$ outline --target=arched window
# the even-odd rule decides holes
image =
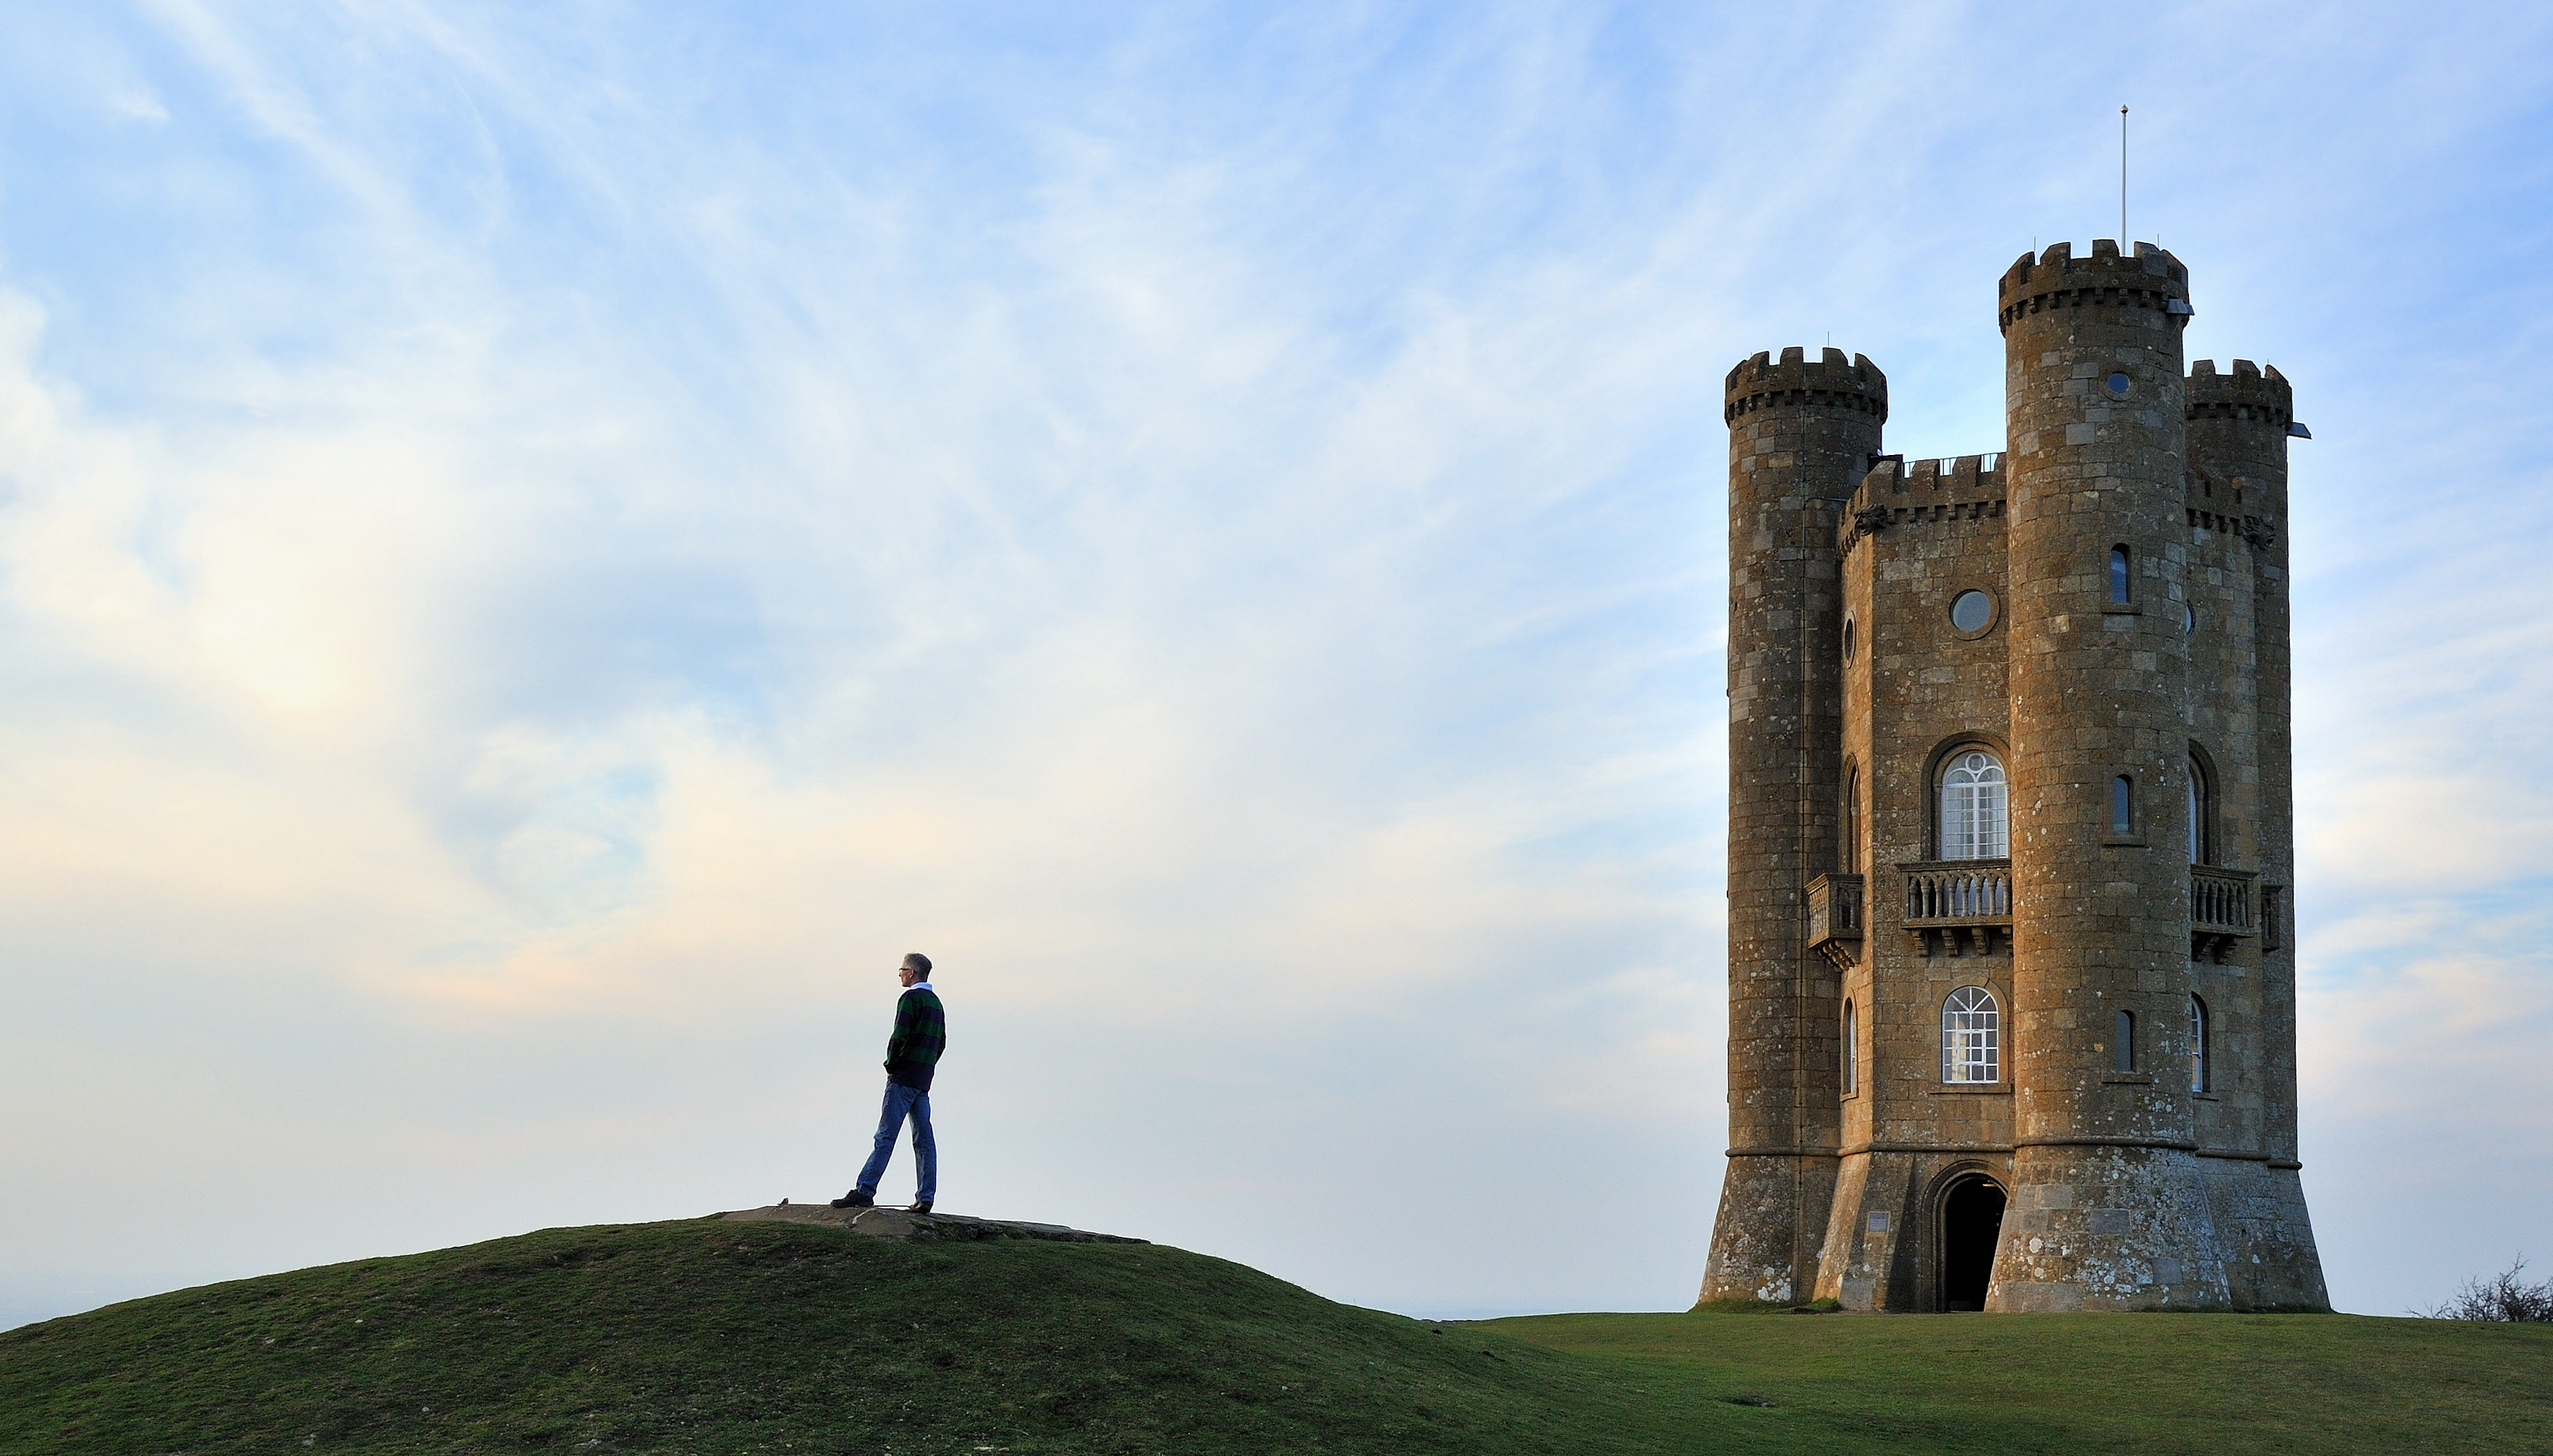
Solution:
[[[2188,766],[2189,861],[2193,864],[2213,863],[2213,793],[2204,764],[2193,752]]]
[[[1841,1031],[1841,1090],[1846,1096],[1857,1092],[1857,1023],[1854,1003],[1848,999],[1843,1004]]]
[[[2131,572],[2131,558],[2129,548],[2123,544],[2113,546],[2109,554],[2107,602],[2116,605],[2125,605],[2130,602]]]
[[[2132,779],[2126,775],[2117,775],[2111,780],[2110,811],[2110,828],[2112,836],[2124,838],[2132,834],[2134,827],[2134,796]]]
[[[2189,1015],[2191,1091],[2204,1093],[2210,1090],[2209,1025],[2206,1007],[2199,997],[2192,995],[2189,1000]]]
[[[1942,1016],[1942,1080],[1946,1083],[1993,1083],[1999,1080],[1999,1017],[1994,997],[1982,987],[1971,986],[1955,989],[1944,1002]]]
[[[1846,771],[1841,812],[1841,846],[1842,868],[1847,874],[1860,874],[1862,861],[1861,821],[1859,810],[1859,780],[1857,766]]]
[[[2005,768],[1991,752],[1972,747],[1953,754],[1942,775],[1939,802],[1940,854],[1942,859],[2000,859],[2008,855],[2008,802]]]
[[[2136,1069],[2135,1017],[2131,1011],[2119,1010],[2114,1017],[2113,1056],[2113,1070],[2117,1073],[2133,1073]]]

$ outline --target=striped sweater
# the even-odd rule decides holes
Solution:
[[[888,1045],[885,1065],[890,1080],[928,1092],[936,1066],[945,1047],[944,1009],[929,983],[919,983],[904,991],[899,1001],[895,1023]]]

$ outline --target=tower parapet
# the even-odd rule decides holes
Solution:
[[[2095,240],[2089,258],[2073,258],[2071,243],[2057,243],[2036,257],[2026,253],[2009,268],[1999,283],[1999,324],[2007,334],[2019,319],[2053,309],[2100,306],[2151,311],[2163,318],[2185,318],[2193,313],[2188,298],[2188,272],[2174,256],[2153,244],[2137,243],[2133,256],[2123,256],[2114,240]]]
[[[1883,456],[1854,489],[1838,526],[1837,549],[1847,552],[1862,538],[1901,524],[1965,520],[2001,520],[2005,504],[2001,452],[1909,460],[1896,456]]]
[[[1818,361],[1807,361],[1803,346],[1784,348],[1777,362],[1770,351],[1759,352],[1731,369],[1725,379],[1723,420],[1733,426],[1741,414],[1769,407],[1832,407],[1872,414],[1876,423],[1884,423],[1887,415],[1887,383],[1884,375],[1863,356],[1856,354],[1847,359],[1843,352],[1829,346]]]
[[[2213,360],[2196,360],[2188,367],[2186,416],[2188,420],[2243,420],[2275,426],[2279,434],[2286,434],[2293,421],[2292,388],[2274,366],[2264,371],[2249,360],[2233,359],[2230,373],[2219,374]]]

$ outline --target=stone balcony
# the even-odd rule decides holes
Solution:
[[[1810,918],[1810,948],[1826,955],[1838,971],[1848,970],[1859,958],[1863,936],[1863,876],[1828,873],[1812,881],[1808,889]]]
[[[2259,927],[2254,906],[2255,872],[2214,866],[2192,865],[2190,907],[2191,959],[2222,963],[2237,942],[2259,935]]]
[[[1980,954],[2010,950],[2014,903],[2010,860],[2005,858],[1900,863],[1905,889],[1903,925],[1923,956]],[[2193,864],[2191,872],[2190,915],[2191,959],[2222,963],[2237,943],[2261,935],[2254,871]],[[1812,945],[1818,944],[1820,922],[1816,888],[1812,886]],[[1859,879],[1828,875],[1820,884],[1851,879],[1857,901]],[[1856,952],[1861,933],[1857,924],[1849,932]],[[1849,958],[1836,960],[1839,967],[1853,963]]]
[[[1914,938],[1920,955],[1983,954],[2010,948],[2013,914],[2011,861],[2006,858],[1900,863],[1905,885],[1903,928]]]

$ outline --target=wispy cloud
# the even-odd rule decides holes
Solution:
[[[2369,1109],[2374,1068],[2441,1066],[2424,1108],[2543,1089],[2504,1028],[2537,1026],[2541,676],[2527,664],[2522,533],[2472,530],[2544,484],[2515,441],[2545,406],[2501,382],[2520,340],[2437,339],[2432,320],[2542,316],[2540,248],[2464,271],[2471,220],[2540,242],[2526,86],[2547,37],[2513,21],[2495,44],[2296,12],[2278,57],[2219,44],[2215,11],[2160,17],[2163,61],[2056,56],[1962,11],[1903,11],[1872,32],[1830,15],[1515,5],[1455,21],[1364,7],[1125,19],[1060,12],[685,14],[165,4],[125,18],[13,17],[0,160],[0,896],[11,925],[0,1093],[49,1112],[0,1138],[15,1282],[110,1267],[173,1184],[196,1212],[149,1276],[233,1272],[567,1219],[621,1218],[829,1189],[864,1116],[884,966],[917,946],[944,962],[960,1041],[945,1097],[963,1197],[1213,1247],[1347,1296],[1418,1309],[1674,1303],[1691,1292],[1720,1168],[1720,373],[1743,353],[1834,335],[1891,371],[1898,442],[1919,453],[1995,447],[2000,364],[1983,290],[2030,237],[2107,235],[2106,89],[2155,97],[2153,208],[2203,280],[2197,351],[2279,362],[2321,437],[2297,456],[2309,1176],[2343,1301],[2394,1308],[2464,1266],[2400,1257],[2385,1200],[2320,1171],[2366,1167],[2417,1126]],[[1614,1206],[1621,1236],[1519,1269],[1487,1209],[1553,1195]],[[1333,1198],[1410,1215],[1427,1237],[1385,1247],[1301,1213]],[[2417,177],[2435,220],[2392,216],[2376,170]],[[2438,394],[2402,391],[2401,359],[2465,360]],[[2493,1264],[2509,1225],[2475,1220],[2468,1264]],[[2331,246],[2375,228],[2382,258]]]

